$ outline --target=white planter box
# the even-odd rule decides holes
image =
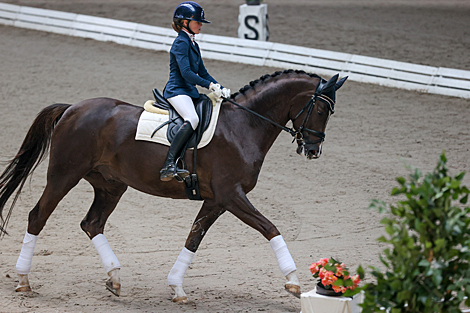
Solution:
[[[356,294],[353,298],[347,297],[342,297],[326,296],[320,295],[316,293],[316,288],[306,293],[301,293],[301,313],[359,313],[363,310],[357,305],[363,302],[363,294]]]

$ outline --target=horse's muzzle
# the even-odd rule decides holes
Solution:
[[[318,144],[309,144],[301,143],[303,144],[298,143],[297,153],[300,155],[304,155],[309,159],[316,159],[320,157],[322,149],[322,143]]]

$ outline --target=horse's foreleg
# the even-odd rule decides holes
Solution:
[[[181,251],[168,276],[168,284],[174,293],[172,300],[173,302],[182,303],[187,303],[188,299],[186,294],[182,286],[183,282],[184,276],[188,268],[191,263],[195,253],[191,251],[184,247]]]
[[[198,214],[192,226],[190,233],[187,238],[185,246],[180,253],[168,276],[168,283],[174,293],[172,301],[180,303],[187,303],[188,299],[182,287],[184,276],[188,268],[191,263],[195,253],[204,236],[210,227],[225,210],[217,206],[217,205],[206,200]]]
[[[297,297],[300,298],[300,284],[296,274],[296,267],[293,259],[282,236],[275,226],[254,207],[247,198],[245,193],[241,190],[237,190],[237,195],[234,197],[232,202],[227,206],[227,210],[233,214],[246,224],[257,230],[269,241],[277,259],[280,270],[287,280],[285,284],[285,290]]]
[[[287,281],[285,284],[285,290],[295,296],[300,298],[300,283],[297,277],[296,271],[296,267],[293,259],[281,234],[272,238],[270,242],[271,247],[274,252],[278,262],[279,267],[283,275],[286,277]]]
[[[120,296],[121,286],[119,272],[121,266],[116,256],[112,250],[106,238],[103,233],[106,222],[108,218],[115,208],[122,195],[126,191],[127,186],[121,183],[105,181],[101,174],[97,173],[92,173],[87,175],[86,179],[93,185],[95,193],[95,197],[91,207],[86,216],[82,221],[80,225],[83,231],[88,235],[100,256],[104,268],[109,277],[106,283],[106,288],[117,296]]]

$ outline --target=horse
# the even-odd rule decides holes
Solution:
[[[180,199],[186,198],[184,186],[175,180],[168,182],[159,181],[159,172],[168,151],[168,146],[151,142],[135,140],[137,123],[144,108],[118,100],[107,98],[95,98],[82,101],[76,104],[53,104],[43,109],[37,116],[30,128],[17,154],[9,163],[0,177],[0,234],[5,235],[10,216],[27,178],[45,157],[49,150],[49,161],[46,186],[38,202],[29,213],[27,229],[16,267],[19,279],[16,291],[25,292],[31,291],[28,276],[37,239],[47,220],[63,197],[83,178],[94,188],[94,200],[80,226],[94,244],[109,278],[104,285],[116,296],[120,296],[121,286],[119,271],[121,266],[104,235],[106,221],[129,186],[140,191],[156,196]],[[255,186],[266,154],[282,130],[290,132],[297,143],[297,153],[316,160],[321,154],[326,128],[330,116],[334,113],[336,92],[343,84],[347,76],[338,81],[338,73],[328,81],[317,75],[297,70],[287,70],[265,75],[251,82],[222,102],[217,126],[211,142],[197,152],[197,171],[203,204],[195,219],[184,246],[168,276],[168,283],[172,290],[174,302],[189,302],[183,287],[183,278],[204,236],[212,225],[224,212],[229,211],[247,225],[255,229],[269,241],[277,259],[279,267],[286,280],[284,289],[295,296],[300,297],[300,284],[296,274],[296,266],[278,229],[249,202],[247,195]],[[189,170],[193,171],[193,150],[188,150],[184,157]],[[4,206],[15,192],[6,217],[3,216]],[[286,127],[290,120],[292,127]]]

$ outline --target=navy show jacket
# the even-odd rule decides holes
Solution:
[[[208,72],[204,66],[199,47],[196,42],[192,42],[189,36],[185,31],[181,30],[173,43],[170,52],[170,70],[169,79],[165,87],[163,95],[166,99],[179,95],[187,95],[193,98],[199,98],[199,93],[195,85],[208,88],[211,82],[218,83]]]

